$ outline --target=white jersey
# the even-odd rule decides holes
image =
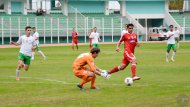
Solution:
[[[180,31],[178,30],[176,30],[174,34],[175,37],[179,37],[180,35]]]
[[[124,36],[122,35],[129,32],[125,29],[125,31],[124,29],[121,33],[121,36]]]
[[[36,44],[39,44],[39,39],[38,41],[39,37],[39,33],[37,32],[36,31],[33,35],[34,38],[36,42]]]
[[[90,34],[90,38],[92,38],[92,44],[98,44],[99,42],[99,37],[100,37],[99,33],[95,32],[93,32]]]
[[[17,41],[18,45],[19,43],[21,47],[20,48],[20,53],[21,53],[27,56],[31,56],[32,54],[32,47],[36,45],[34,38],[32,36],[26,37],[28,36],[24,35],[18,38],[20,39]]]
[[[167,44],[175,44],[175,35],[174,37],[175,31],[172,32],[170,31],[167,32],[167,37],[171,36],[169,35],[174,35],[172,36],[168,39]]]

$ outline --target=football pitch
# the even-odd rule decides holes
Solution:
[[[89,51],[89,45],[80,45],[78,51],[72,51],[71,46],[43,47],[41,49],[47,57],[47,58],[44,62],[37,52],[36,52],[34,61],[31,61],[31,65],[29,71],[21,71],[21,81],[15,81],[15,71],[17,64],[17,60],[19,48],[14,48],[0,49],[0,107],[15,107],[190,107],[190,57],[190,43],[181,43],[176,55],[175,62],[171,62],[167,63],[165,60],[166,47],[166,43],[142,43],[140,48],[137,47],[135,53],[138,62],[137,67],[137,76],[139,76],[143,79],[133,82],[132,86],[125,86],[124,81],[125,77],[131,76],[130,65],[124,70],[113,74],[109,80],[105,80],[104,78],[97,76],[96,85],[100,90],[91,90],[89,83],[84,85],[87,90],[83,91],[79,90],[76,86],[81,80],[75,77],[72,70],[72,64],[75,58],[81,53]],[[100,46],[101,52],[95,60],[95,64],[100,68],[109,70],[118,65],[120,65],[123,57],[123,44],[121,47],[121,52],[116,52],[115,50],[116,44],[105,45],[101,44]],[[170,53],[170,58],[171,56],[172,50]]]

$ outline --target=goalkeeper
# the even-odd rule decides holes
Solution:
[[[73,64],[73,71],[75,76],[83,80],[82,81],[81,83],[76,86],[82,90],[85,90],[85,88],[83,88],[83,86],[84,84],[90,82],[91,80],[91,89],[98,89],[95,86],[96,75],[102,76],[103,77],[107,79],[111,78],[110,77],[110,75],[105,72],[97,67],[96,66],[94,63],[94,59],[99,56],[97,55],[100,53],[100,49],[98,48],[92,48],[90,52],[91,53],[83,53],[78,56],[75,60]]]

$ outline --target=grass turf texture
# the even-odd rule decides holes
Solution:
[[[110,80],[106,80],[101,77],[97,77],[96,86],[100,88],[99,90],[89,90],[90,84],[85,84],[86,91],[79,90],[76,86],[76,84],[81,81],[73,75],[72,68],[72,63],[77,56],[81,53],[89,51],[89,46],[79,46],[79,51],[72,51],[71,46],[49,47],[44,47],[40,49],[47,55],[47,60],[43,61],[39,54],[36,52],[34,61],[32,61],[29,71],[21,71],[21,81],[15,81],[15,71],[17,64],[18,48],[4,49],[0,49],[0,106],[13,107],[11,106],[18,107],[73,107],[138,107],[178,107],[178,96],[183,94],[190,99],[190,83],[189,85],[190,77],[190,66],[189,62],[190,58],[190,43],[181,43],[176,55],[176,61],[167,63],[165,61],[165,57],[166,43],[147,43],[143,44],[142,43],[140,48],[136,48],[136,56],[138,60],[137,69],[137,74],[143,78],[139,81],[135,81],[131,87],[124,85],[124,77],[131,76],[130,65],[123,71],[113,74]],[[110,69],[117,65],[121,64],[123,50],[118,53],[115,50],[115,44],[111,45],[100,45],[101,51],[100,55],[95,61],[97,66],[103,69]],[[187,107],[190,106],[188,103]]]

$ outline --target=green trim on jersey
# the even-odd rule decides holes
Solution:
[[[176,50],[176,44],[168,44],[167,47],[167,51],[170,51],[172,47],[173,50]]]
[[[99,44],[92,44],[93,48],[99,48]]]
[[[23,64],[30,65],[30,62],[31,56],[27,56],[21,53],[19,53],[18,58],[18,60],[21,60],[25,63]]]

